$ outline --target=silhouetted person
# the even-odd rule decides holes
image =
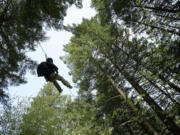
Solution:
[[[59,91],[61,94],[62,90],[61,87],[59,85],[56,80],[60,80],[64,85],[70,88],[72,88],[72,87],[63,77],[58,74],[58,70],[57,66],[53,64],[53,60],[52,58],[48,58],[47,57],[46,62],[42,62],[38,65],[37,70],[38,77],[44,76],[44,77],[46,80],[47,81],[53,82],[55,86]]]

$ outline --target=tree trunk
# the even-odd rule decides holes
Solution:
[[[180,133],[180,129],[176,124],[162,109],[148,94],[136,81],[134,81],[135,79],[129,75],[126,71],[121,69],[117,64],[113,62],[110,56],[108,56],[105,54],[108,60],[109,59],[111,62],[119,71],[126,79],[135,89],[140,95],[143,95],[143,99],[147,102],[157,115],[158,117],[166,126],[174,135],[178,135]]]
[[[141,64],[143,67],[149,71],[154,75],[158,75],[159,79],[160,79],[164,82],[168,84],[169,86],[175,90],[180,93],[180,87],[171,82],[165,78],[164,77],[163,75],[159,74],[159,73],[154,71],[150,68],[146,66],[143,64]],[[135,62],[139,62],[137,60],[128,54],[126,53],[128,52],[126,52],[116,45],[114,46],[116,47],[120,50],[126,55],[128,56],[126,57],[128,57],[135,61]],[[105,43],[108,45],[106,42]]]
[[[180,108],[180,104],[170,96],[171,95],[165,92],[157,85],[151,80],[144,76],[143,77],[151,84],[163,94],[169,98],[172,102],[178,106],[178,108]]]
[[[142,6],[144,5],[140,6],[136,6],[138,5],[134,6],[135,7],[140,8],[144,7],[146,9],[150,9],[151,10],[163,12],[172,13],[178,13],[180,11],[178,10],[167,9],[158,7]]]
[[[127,103],[129,106],[129,107],[133,109],[134,113],[138,113],[137,112],[138,107],[137,109],[136,106],[127,98],[125,94],[122,90],[108,74],[104,71],[102,67],[98,64],[98,65],[100,69],[106,76],[110,81],[113,86],[120,94]],[[146,132],[147,130],[149,135],[153,134],[154,135],[158,135],[158,134],[154,128],[152,126],[146,119],[145,121],[145,118],[141,116],[140,119],[140,121],[138,123]]]
[[[168,80],[164,78],[165,77],[160,74],[158,74],[159,78],[169,85],[169,86],[175,90],[180,93],[180,87],[176,85]],[[156,73],[156,72],[155,71],[155,73]]]

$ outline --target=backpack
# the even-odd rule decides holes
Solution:
[[[39,64],[37,68],[37,71],[38,77],[43,76],[45,76],[47,73],[49,69],[47,63],[45,62],[43,62]]]

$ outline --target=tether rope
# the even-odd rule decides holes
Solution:
[[[44,54],[46,59],[48,58],[47,54],[41,45],[40,43],[39,45]]]

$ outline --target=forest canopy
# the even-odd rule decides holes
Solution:
[[[112,135],[177,135],[180,133],[180,53],[180,1],[178,0],[92,0],[92,5],[97,11],[96,16],[90,19],[83,19],[81,24],[74,24],[71,26],[66,26],[63,28],[73,34],[69,43],[64,46],[64,50],[66,54],[62,59],[67,65],[69,69],[78,90],[78,96],[72,100],[70,96],[61,96],[51,84],[47,84],[33,100],[31,104],[23,114],[16,131],[16,135],[45,134],[57,135],[61,134],[65,135],[69,134]],[[10,120],[8,124],[2,128],[3,133],[12,131],[6,130],[10,124],[13,128],[13,124]],[[49,27],[62,28],[50,21]],[[11,116],[5,113],[1,113],[7,119]],[[6,112],[13,112],[8,110]]]

